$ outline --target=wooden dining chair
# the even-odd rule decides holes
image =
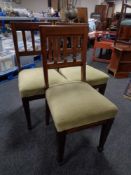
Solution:
[[[90,65],[86,65],[86,82],[90,84],[93,87],[97,89],[98,89],[101,94],[104,94],[105,92],[109,77],[108,74],[107,74],[102,71],[97,69]],[[72,81],[81,81],[80,70],[82,68],[78,67],[65,67],[67,68],[62,68],[58,69],[59,71],[67,80]],[[88,26],[87,23],[73,23],[69,24],[64,22],[60,23],[62,22],[57,22],[56,25],[72,25],[70,26],[77,25],[86,25],[88,30]]]
[[[33,100],[39,99],[45,97],[45,84],[43,76],[43,67],[39,67],[35,68],[25,69],[25,65],[23,68],[22,61],[24,55],[27,62],[27,60],[31,57],[33,60],[34,56],[41,55],[40,39],[39,34],[39,25],[43,25],[43,22],[13,22],[15,23],[11,23],[12,32],[16,57],[16,61],[18,68],[19,71],[18,76],[18,84],[20,95],[21,96],[24,109],[27,121],[28,130],[32,128],[30,113],[30,111],[29,102]],[[67,81],[64,77],[59,74],[56,70],[50,70],[49,73],[50,84],[51,86],[58,83],[63,83]],[[44,23],[44,25],[48,25],[51,23]]]
[[[86,79],[86,64],[87,42],[87,33],[88,33],[86,25],[72,25],[74,26],[66,25],[53,26],[40,26],[40,33],[44,72],[45,81],[46,89],[45,96],[46,94],[46,124],[49,124],[49,114],[51,113],[56,130],[58,142],[58,162],[62,163],[64,152],[65,140],[67,134],[94,126],[98,125],[102,125],[102,128],[98,150],[102,151],[107,137],[109,132],[115,116],[117,112],[117,107],[110,101],[105,97],[98,92],[87,83],[85,83]],[[71,82],[64,84],[49,87],[49,70],[67,67],[76,67],[81,66],[81,82]],[[71,47],[68,46],[68,37],[71,41]],[[46,53],[48,49],[49,54]]]

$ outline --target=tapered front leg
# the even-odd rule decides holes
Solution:
[[[46,110],[46,114],[45,118],[46,122],[46,125],[49,125],[50,113],[49,107],[46,99],[45,100]]]
[[[31,119],[30,115],[30,111],[29,100],[25,98],[22,98],[22,101],[25,113],[27,122],[27,126],[29,130],[32,129]]]
[[[114,120],[114,117],[113,119],[109,119],[106,121],[107,122],[102,125],[101,133],[100,137],[99,146],[97,147],[99,152],[102,152],[104,149],[104,145],[106,141],[107,137],[109,133]]]
[[[103,95],[104,95],[106,88],[106,84],[102,84],[99,88],[99,92]]]
[[[66,138],[66,134],[63,132],[57,132],[57,136],[58,148],[58,153],[57,157],[58,155],[57,159],[58,163],[62,163],[64,154],[65,144]]]

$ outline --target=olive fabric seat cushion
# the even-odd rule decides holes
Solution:
[[[19,88],[20,93],[22,97],[30,97],[36,95],[41,95],[45,93],[45,84],[44,79],[43,68],[35,68],[31,69],[26,69],[21,71],[18,76]],[[61,83],[65,83],[69,80],[65,79],[61,74],[59,74],[56,70],[52,69],[50,70],[49,71],[49,85],[52,86]]]
[[[107,83],[109,76],[105,73],[88,65],[86,65],[86,79],[87,83],[88,83],[92,86],[94,86]],[[61,68],[59,71],[63,76],[69,80],[76,81],[81,81],[81,68],[79,67],[69,67],[67,68]]]
[[[110,101],[105,97],[98,92],[87,83],[81,82],[72,82],[74,83],[69,83],[62,85],[55,86],[51,87],[46,90],[46,97],[52,116],[55,126],[58,132],[59,132],[73,128],[83,126],[87,124],[94,123],[100,121],[106,120],[107,119],[114,118],[117,112],[117,107]]]

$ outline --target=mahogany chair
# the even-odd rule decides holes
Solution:
[[[41,43],[43,62],[45,82],[46,88],[46,124],[49,124],[49,114],[51,113],[56,130],[58,142],[58,162],[62,163],[64,152],[66,135],[73,132],[88,128],[89,127],[97,125],[102,125],[102,129],[98,149],[101,153],[115,116],[117,112],[117,107],[110,101],[105,97],[98,92],[87,83],[85,83],[86,79],[86,64],[87,42],[87,33],[88,33],[86,25],[60,25],[56,26],[40,26],[40,31]],[[76,67],[81,66],[81,82],[71,82],[64,84],[49,87],[48,71],[51,69],[56,69],[64,67]],[[68,47],[68,37],[71,41],[71,47]],[[46,53],[48,49],[49,54]]]
[[[28,60],[30,55],[32,58],[37,55],[41,55],[40,39],[38,31],[39,29],[39,25],[40,25],[44,24],[41,22],[35,22],[37,23],[31,22],[16,22],[11,24],[15,51],[16,55],[16,60],[19,72],[18,75],[18,84],[20,95],[21,96],[24,109],[27,121],[28,130],[29,129],[33,128],[32,127],[30,115],[30,111],[29,102],[32,100],[40,99],[45,97],[45,84],[43,74],[43,67],[34,68],[28,69],[23,69],[22,64],[22,57],[26,55],[26,60]],[[51,70],[49,71],[50,85],[54,85],[54,84],[66,82],[67,80],[62,76],[55,70]],[[21,41],[19,40],[18,33],[21,32]],[[43,25],[48,25],[51,23],[43,23],[45,24]],[[27,37],[27,31],[30,36],[31,37]]]

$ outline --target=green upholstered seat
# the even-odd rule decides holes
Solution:
[[[86,79],[87,83],[88,83],[93,86],[107,83],[107,81],[109,77],[107,74],[101,71],[99,71],[99,70],[87,65],[86,66]],[[76,81],[80,81],[81,79],[81,68],[79,67],[70,67],[66,68],[61,68],[59,71],[63,76],[69,80]]]
[[[131,19],[125,19],[121,21],[121,25],[124,26],[131,26]]]
[[[18,79],[19,85],[19,90],[22,97],[30,97],[36,95],[41,95],[45,93],[44,90],[45,85],[44,81],[43,68],[35,68],[31,69],[27,69],[23,70],[19,73]],[[49,70],[49,82],[50,86],[52,86],[61,83],[65,83],[69,80],[67,80],[55,70],[51,69],[53,70]]]
[[[46,92],[46,96],[47,100],[52,116],[55,126],[58,132],[81,126],[88,124],[102,121],[107,119],[114,118],[117,112],[117,107],[110,101],[105,97],[99,93],[93,88],[88,84],[83,82],[75,82],[73,83],[69,83],[67,84],[50,87]]]

